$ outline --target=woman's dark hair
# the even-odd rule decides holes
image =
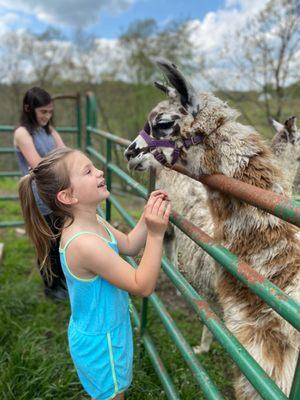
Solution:
[[[49,93],[43,89],[38,87],[33,87],[26,92],[23,99],[22,109],[20,121],[20,125],[25,127],[32,136],[34,131],[38,126],[38,122],[37,124],[35,109],[41,107],[49,105],[52,101],[51,97]],[[47,124],[47,125],[43,127],[48,134],[50,134],[50,128],[51,118]]]

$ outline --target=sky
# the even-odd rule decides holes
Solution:
[[[225,63],[230,54],[224,54],[225,49],[229,50],[235,58],[238,53],[237,33],[245,28],[245,21],[261,11],[269,0],[0,0],[0,55],[6,53],[6,57],[18,59],[18,46],[12,51],[11,47],[4,43],[15,34],[20,37],[20,45],[28,36],[30,42],[30,33],[40,34],[50,28],[59,29],[63,34],[63,38],[55,42],[54,46],[62,56],[73,46],[72,40],[77,37],[75,33],[80,29],[89,37],[93,37],[98,49],[87,57],[85,64],[95,79],[101,79],[102,73],[110,73],[112,66],[117,65],[124,67],[122,72],[118,79],[129,79],[130,74],[126,69],[126,50],[118,39],[121,35],[125,33],[131,24],[137,21],[151,18],[155,20],[159,28],[166,29],[174,22],[182,22],[187,21],[186,28],[190,40],[193,45],[193,65],[200,65],[201,60],[205,60],[207,69],[212,76],[217,76],[219,80],[228,82],[232,89],[234,83],[231,78],[231,66]],[[0,81],[11,81],[14,77],[14,70],[7,66],[16,64],[15,60],[10,60],[10,64],[4,62],[4,66],[0,70]],[[23,65],[18,67],[22,72],[22,76],[31,77],[31,66],[23,60]],[[195,79],[197,83],[209,86],[208,80],[202,79],[197,75]],[[75,54],[73,61],[74,65],[78,60]],[[54,58],[59,62],[57,50]],[[226,41],[229,46],[225,46]]]
[[[152,18],[156,20],[159,27],[163,27],[172,20],[181,21],[188,19],[203,21],[211,15],[217,15],[225,11],[230,12],[242,12],[243,8],[257,7],[259,3],[265,3],[265,1],[249,0],[41,0],[0,0],[0,32],[11,30],[15,31],[20,29],[29,30],[35,33],[40,33],[50,26],[61,29],[67,38],[71,38],[74,31],[79,28],[100,38],[115,39],[127,30],[130,24],[140,19]]]

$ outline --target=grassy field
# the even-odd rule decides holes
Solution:
[[[68,302],[54,303],[46,298],[43,293],[43,286],[38,272],[35,267],[35,259],[33,249],[26,236],[19,237],[14,228],[0,230],[0,241],[5,243],[4,255],[0,268],[0,398],[4,400],[79,400],[88,399],[81,388],[68,352],[66,331],[70,312]],[[151,308],[150,307],[148,327],[160,354],[183,400],[204,399],[202,392],[195,383],[179,352],[168,336]],[[193,346],[199,343],[202,326],[182,298],[176,295],[174,288],[162,274],[156,291],[164,301],[169,311],[189,343]],[[137,332],[135,330],[135,356],[133,384],[128,391],[128,399],[135,400],[166,399],[161,385],[146,354],[138,363],[140,348]],[[211,350],[208,354],[199,356],[199,359],[221,391],[227,400],[233,399],[232,383],[232,364],[219,344],[214,342]],[[1,202],[1,220],[21,220],[18,202]],[[1,179],[1,188],[0,195],[16,193],[17,179]],[[122,197],[120,201],[129,208],[132,216],[138,217],[142,202]],[[124,227],[119,216],[113,211],[113,221],[123,229]],[[133,299],[135,305],[139,308],[140,299]]]

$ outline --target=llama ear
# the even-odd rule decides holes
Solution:
[[[289,133],[293,133],[297,131],[296,117],[294,116],[293,116],[289,118],[284,122],[284,125]]]
[[[156,59],[155,61],[159,67],[166,76],[170,84],[175,88],[179,95],[182,106],[195,116],[198,112],[200,107],[196,99],[197,99],[196,93],[194,89],[177,68],[176,65],[169,62],[163,59]]]
[[[271,118],[270,117],[270,122],[277,133],[281,132],[284,128],[284,125],[283,125],[275,120]]]
[[[177,93],[175,89],[169,86],[164,85],[162,82],[156,81],[155,80],[154,84],[157,88],[163,92],[171,98],[175,98],[177,97]]]

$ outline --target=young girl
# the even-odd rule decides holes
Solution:
[[[44,90],[38,87],[33,87],[26,92],[24,96],[19,127],[14,132],[14,145],[16,150],[16,154],[22,175],[28,174],[30,168],[34,168],[41,160],[45,156],[51,151],[56,148],[63,147],[64,144],[60,136],[51,124],[51,120],[53,112],[53,103],[50,94]],[[42,272],[42,276],[45,286],[45,294],[52,299],[59,300],[66,298],[67,294],[65,288],[65,280],[60,263],[59,252],[59,245],[58,240],[54,240],[49,249],[53,275],[51,281],[47,280],[45,275]],[[39,210],[43,215],[50,228],[55,234],[58,232],[51,211],[39,197],[34,186],[33,187],[35,196]],[[40,259],[37,263],[40,264]]]
[[[134,229],[127,236],[96,216],[96,205],[109,197],[102,171],[98,170],[86,156],[79,151],[66,148],[61,148],[46,156],[20,183],[19,192],[27,231],[35,245],[39,259],[43,261],[43,268],[50,273],[47,262],[49,241],[52,237],[51,232],[36,206],[31,181],[35,182],[40,196],[56,217],[61,218],[62,228],[60,247],[61,262],[66,278],[72,311],[68,332],[70,351],[80,380],[87,393],[96,400],[115,399],[123,399],[123,393],[130,384],[132,377],[132,335],[129,315],[128,292],[140,296],[148,296],[153,292],[160,269],[164,233],[167,227],[170,213],[170,204],[164,191],[156,191],[151,194],[142,216]],[[120,257],[119,253],[126,255],[136,255],[145,244],[144,252],[139,267],[135,269]]]

